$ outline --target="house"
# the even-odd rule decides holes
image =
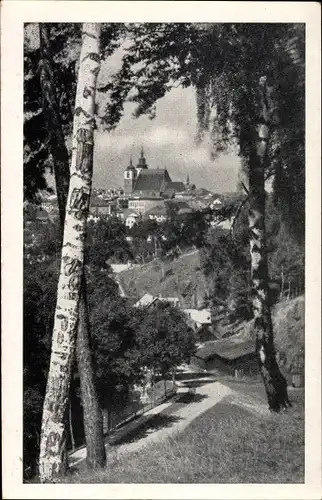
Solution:
[[[188,191],[184,190],[183,191],[177,192],[176,192],[174,197],[177,201],[177,199],[182,199],[191,200],[193,197],[193,192],[189,190]]]
[[[99,217],[91,214],[90,213],[87,219],[87,222],[92,222],[97,223],[99,221]]]
[[[132,196],[143,196],[141,195],[150,196],[160,196],[167,190],[168,186],[171,182],[171,179],[167,169],[155,168],[157,169],[143,170],[141,171],[134,185]]]
[[[142,148],[140,157],[137,166],[134,166],[131,157],[130,163],[124,172],[124,194],[131,196],[147,196],[152,197],[156,196],[160,197],[161,193],[166,191],[168,183],[172,182],[169,174],[166,168],[149,169],[144,154],[143,148]]]
[[[212,321],[211,320],[211,313],[210,309],[200,309],[202,310],[194,309],[184,309],[183,312],[187,315],[188,319],[189,326],[191,326],[195,331],[199,328],[204,325],[211,325]]]
[[[218,340],[214,332],[214,329],[212,325],[204,323],[199,327],[195,330],[195,336],[198,342],[204,342]]]
[[[89,211],[92,216],[97,217],[103,215],[110,216],[115,214],[117,209],[117,203],[115,200],[113,201],[106,200],[99,196],[92,196],[91,198],[90,205],[90,209]]]
[[[217,373],[224,375],[231,375],[237,378],[244,375],[257,375],[259,372],[259,366],[255,349],[255,343],[253,339],[247,340],[237,340],[231,338],[209,342],[204,346],[198,349],[191,362],[201,368],[205,369],[210,372]]]
[[[163,197],[139,195],[134,197],[129,198],[129,209],[135,211],[139,214],[143,214],[145,213],[150,209],[156,206],[161,204],[163,201]]]
[[[164,202],[153,207],[146,212],[143,217],[145,219],[155,220],[157,222],[161,223],[167,221],[170,217],[171,213],[175,214],[181,216],[179,215],[189,214],[193,212],[189,205],[185,201],[169,200],[164,200]]]
[[[162,204],[154,206],[145,213],[143,218],[146,219],[154,220],[157,222],[165,222],[168,218],[168,208],[164,205],[166,204]]]
[[[129,209],[126,209],[122,212],[124,212],[125,223],[126,227],[131,228],[137,223],[139,218],[139,214]]]
[[[134,305],[134,307],[140,307],[145,308],[150,306],[155,301],[156,297],[148,293],[145,293]]]
[[[222,202],[219,198],[215,198],[210,204],[211,205],[209,205],[211,209],[220,209],[222,206]]]
[[[177,307],[179,304],[179,299],[176,297],[166,297],[154,296],[149,293],[145,293],[141,298],[141,299],[134,304],[134,307],[141,308],[148,308],[152,306],[152,305],[156,305],[158,302],[167,303],[171,304],[173,307]]]
[[[185,187],[184,183],[180,181],[172,181],[167,183],[165,191],[163,193],[163,197],[166,199],[173,199],[175,196],[176,192],[179,192],[184,191]]]

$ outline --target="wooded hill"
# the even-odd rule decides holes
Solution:
[[[209,288],[207,280],[200,266],[200,255],[198,250],[181,255],[181,256],[171,261],[166,262],[156,259],[141,266],[131,268],[118,274],[117,279],[120,283],[125,293],[129,298],[138,300],[146,293],[150,293],[154,295],[160,295],[163,297],[178,297],[180,301],[181,306],[187,308],[195,308],[202,307]]]

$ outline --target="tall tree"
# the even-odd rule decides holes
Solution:
[[[103,421],[96,388],[90,338],[90,326],[87,302],[86,280],[84,274],[82,280],[80,305],[79,310],[76,357],[80,378],[81,392],[87,454],[86,459],[89,467],[104,466],[106,458],[103,433]],[[51,49],[50,34],[50,26],[46,24],[40,24],[40,49],[41,53],[40,68],[40,80],[43,99],[43,109],[49,135],[49,149],[52,157],[61,225],[63,231],[69,182],[69,157],[64,134],[62,122],[60,118],[55,85],[54,73],[52,67],[53,54]]]
[[[82,31],[82,43],[76,93],[73,129],[73,140],[69,187],[66,211],[60,273],[58,287],[50,365],[43,411],[39,469],[41,482],[52,482],[63,470],[64,463],[63,454],[65,449],[64,442],[64,424],[68,404],[72,365],[75,349],[78,313],[80,301],[84,259],[84,246],[92,180],[95,113],[95,98],[97,79],[100,69],[100,23],[84,23]]]
[[[130,42],[127,46],[121,70],[104,89],[110,91],[111,102],[107,108],[106,125],[113,128],[123,113],[123,103],[126,97],[137,103],[137,115],[154,112],[155,102],[175,85],[192,86],[196,89],[198,128],[197,138],[199,142],[207,132],[212,139],[213,153],[221,152],[231,145],[238,146],[249,182],[249,222],[252,286],[252,304],[255,321],[257,354],[270,408],[275,411],[288,406],[287,384],[278,367],[275,354],[271,316],[268,298],[268,274],[265,244],[265,180],[268,175],[274,175],[278,186],[281,178],[291,192],[297,184],[292,173],[294,167],[296,174],[295,178],[303,180],[304,118],[303,26],[279,24],[136,24],[129,26]],[[294,89],[297,106],[290,102],[286,87]],[[298,143],[293,143],[294,130],[298,131]],[[303,185],[301,180],[300,199],[304,198]],[[292,127],[288,130],[286,122],[292,119]],[[296,114],[293,109],[297,107],[301,110]],[[298,158],[294,151],[299,152]]]

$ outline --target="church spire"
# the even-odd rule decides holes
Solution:
[[[130,162],[128,168],[127,166],[127,170],[131,170],[134,169],[132,157],[132,154],[130,157]]]
[[[139,169],[145,169],[149,168],[147,166],[146,160],[144,154],[143,145],[141,148],[141,155],[139,159],[139,161],[137,167]]]
[[[189,186],[190,184],[189,174],[187,174],[186,182],[186,186]]]

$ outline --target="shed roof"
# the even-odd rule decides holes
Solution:
[[[176,297],[163,297],[153,296],[152,294],[146,293],[141,299],[134,304],[134,307],[148,307],[154,303],[154,302],[159,301],[164,303],[168,303],[173,305],[177,305],[179,303],[179,299]]]
[[[196,309],[184,309],[184,311],[189,317],[190,318],[197,323],[204,324],[211,324],[211,311],[208,309],[204,309],[200,310]]]
[[[145,293],[141,298],[141,299],[134,304],[134,307],[147,307],[153,303],[155,299],[156,298],[152,295],[148,293]]]

